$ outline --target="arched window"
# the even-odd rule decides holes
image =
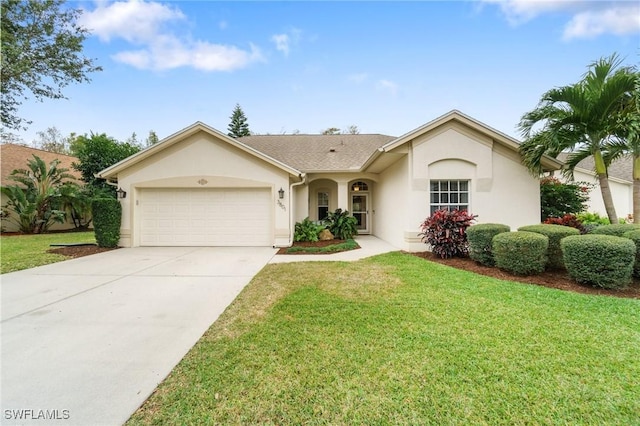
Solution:
[[[368,184],[364,182],[360,181],[356,181],[358,182],[354,182],[351,187],[351,191],[355,192],[364,191],[368,191]]]

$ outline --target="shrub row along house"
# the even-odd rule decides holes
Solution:
[[[540,221],[539,180],[530,174],[521,162],[518,141],[458,111],[453,110],[399,137],[380,135],[279,135],[251,136],[233,139],[199,121],[150,147],[100,172],[98,176],[118,185],[122,204],[121,246],[289,246],[292,241],[295,223],[307,217],[318,220],[338,208],[349,211],[357,218],[359,234],[372,234],[404,250],[423,251],[424,246],[419,235],[421,222],[435,210],[448,207],[466,209],[478,216],[478,222],[505,223],[513,229]],[[563,163],[545,156],[542,167],[547,171],[559,170]]]

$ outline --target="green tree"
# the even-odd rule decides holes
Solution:
[[[564,173],[571,176],[576,165],[585,158],[593,157],[597,176],[608,217],[614,224],[617,218],[607,174],[608,164],[605,155],[612,136],[613,124],[625,98],[633,88],[634,78],[630,68],[621,66],[622,60],[614,53],[609,57],[593,62],[581,80],[575,84],[552,89],[543,94],[538,106],[533,110],[524,114],[519,124],[519,128],[525,140],[520,146],[523,162],[533,173],[538,175],[542,172],[541,161],[544,154],[555,157],[564,150],[572,151],[566,162],[567,168]]]
[[[228,134],[230,137],[237,138],[245,136],[249,136],[251,134],[249,128],[246,117],[242,109],[239,104],[236,104],[232,113],[231,118],[230,116],[231,121],[228,127]]]
[[[73,82],[89,82],[88,73],[102,70],[91,60],[82,55],[83,43],[89,32],[76,22],[82,10],[65,7],[64,0],[1,0],[1,75],[0,79],[2,100],[0,110],[0,118],[4,126],[17,130],[30,122],[18,116],[18,109],[29,92],[37,100],[41,101],[46,98],[57,99],[64,98],[61,89]]]
[[[159,139],[155,131],[154,130],[150,130],[147,138],[145,142],[146,142],[146,147],[157,144],[159,141]]]
[[[76,137],[72,145],[73,149],[74,155],[78,157],[78,161],[72,164],[73,168],[80,172],[84,181],[90,186],[97,189],[102,189],[115,196],[115,188],[109,185],[103,180],[95,177],[95,174],[108,167],[140,151],[140,146],[119,142],[105,134],[92,134],[89,136],[85,135]]]
[[[541,222],[550,217],[560,218],[568,214],[577,214],[583,212],[589,199],[589,185],[582,183],[564,183],[557,179],[552,177],[544,177],[540,182],[541,214]]]
[[[322,135],[333,135],[340,134],[340,129],[335,127],[330,127],[322,131]]]
[[[48,128],[44,131],[37,131],[38,139],[33,141],[34,146],[40,149],[51,152],[68,155],[69,153],[69,142],[68,138],[64,137],[58,129],[54,126]]]
[[[11,219],[17,224],[21,232],[30,233],[39,233],[46,232],[51,225],[55,222],[63,223],[65,216],[64,211],[60,209],[61,188],[66,185],[72,185],[75,178],[70,174],[66,168],[58,168],[60,160],[54,160],[48,165],[34,154],[32,159],[27,162],[27,169],[17,169],[12,171],[8,178],[18,183],[14,185],[8,185],[1,188],[3,194],[7,196],[8,200],[5,208],[14,212],[16,216]]]

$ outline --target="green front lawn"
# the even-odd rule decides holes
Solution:
[[[94,232],[66,232],[64,233],[41,234],[35,235],[0,235],[0,273],[6,273],[57,262],[68,259],[68,257],[57,254],[47,253],[47,250],[51,249],[50,244],[61,243],[95,243]]]
[[[571,293],[480,276],[401,253],[392,253],[357,262],[317,262],[269,265],[259,273],[128,423],[135,424],[366,424],[500,425],[551,424],[640,424],[640,301]]]

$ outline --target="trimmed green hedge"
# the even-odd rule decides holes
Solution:
[[[603,288],[625,288],[631,281],[636,253],[636,246],[632,240],[611,235],[591,235],[570,236],[563,239],[561,243],[565,265],[570,276],[579,283],[599,286]]]
[[[97,244],[101,247],[117,247],[120,237],[120,230],[122,211],[121,203],[116,199],[112,198],[93,199],[91,206],[93,221],[94,231]]]
[[[634,276],[640,278],[640,230],[636,230],[630,231],[624,233],[622,237],[627,238],[633,241],[636,247],[636,254],[633,273]]]
[[[549,242],[548,237],[537,233],[522,231],[500,233],[493,238],[492,245],[493,256],[497,267],[518,275],[534,275],[544,271],[547,260],[547,253]]]
[[[486,266],[494,266],[495,263],[492,251],[492,240],[495,235],[506,232],[510,232],[510,227],[503,224],[485,223],[472,226],[466,229],[467,238],[469,245],[469,254],[470,258],[479,263]]]
[[[590,234],[594,234],[611,235],[615,236],[622,237],[625,232],[633,231],[640,229],[640,224],[611,224],[609,225],[603,225],[599,226],[591,231],[590,230]]]
[[[523,231],[532,232],[544,235],[549,238],[549,244],[547,254],[548,260],[547,267],[551,269],[563,269],[565,268],[562,251],[560,245],[560,241],[567,236],[576,235],[580,235],[580,231],[575,228],[561,225],[547,224],[539,224],[520,227],[518,230]]]

